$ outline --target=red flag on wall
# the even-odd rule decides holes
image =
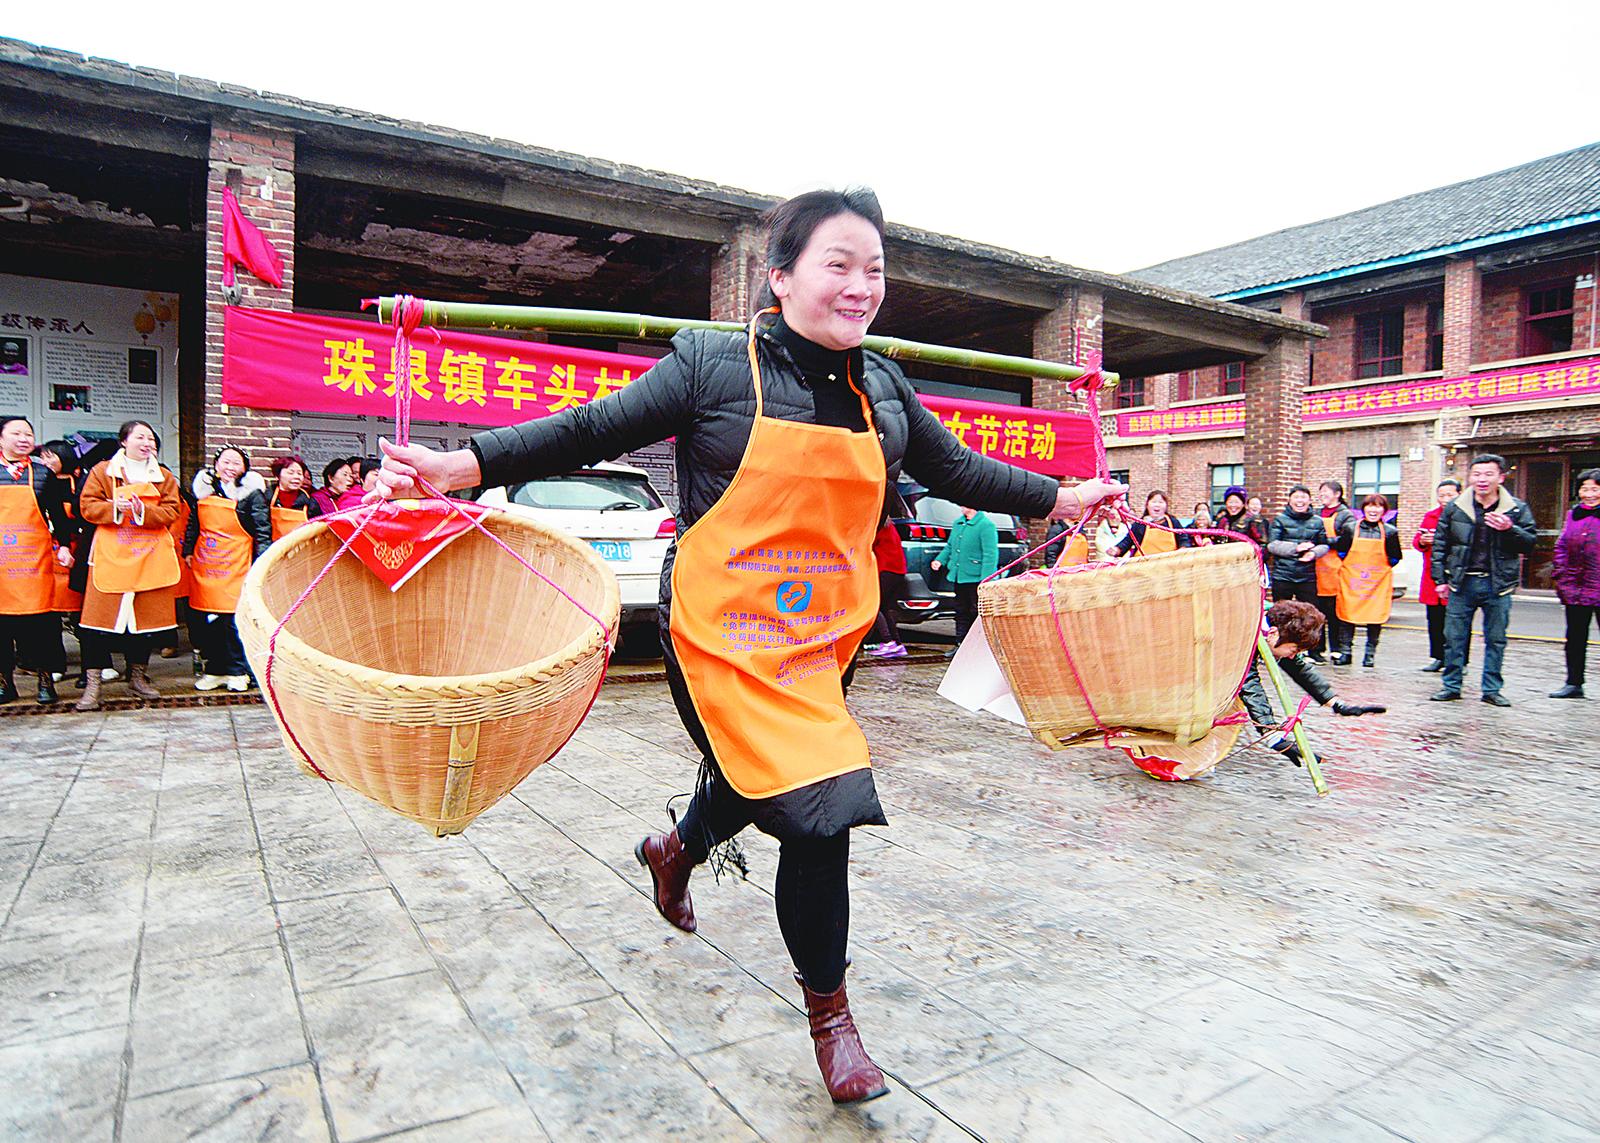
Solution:
[[[259,228],[245,218],[231,189],[225,187],[223,191],[224,211],[224,248],[223,285],[230,286],[234,284],[234,263],[241,263],[256,277],[280,289],[283,285],[283,260]]]

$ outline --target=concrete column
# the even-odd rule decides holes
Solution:
[[[731,241],[719,249],[712,263],[709,314],[711,320],[728,321],[747,321],[753,312],[765,275],[765,256],[758,227],[740,226]]]
[[[1471,256],[1447,262],[1445,267],[1443,329],[1443,368],[1446,377],[1463,375],[1477,359],[1482,297],[1482,276]]]
[[[1303,337],[1285,336],[1277,340],[1267,354],[1247,363],[1245,389],[1246,420],[1244,450],[1246,486],[1267,504],[1279,504],[1286,500],[1288,489],[1300,479],[1302,466],[1301,411],[1308,373],[1308,341]]]
[[[205,339],[206,359],[204,422],[202,435],[205,463],[224,445],[236,445],[251,455],[253,464],[264,469],[271,459],[290,451],[290,413],[224,405],[222,394],[223,344],[225,302],[222,294],[223,190],[231,187],[244,215],[261,229],[284,260],[284,284],[281,290],[255,278],[249,271],[236,266],[235,280],[241,306],[288,311],[293,309],[295,210],[295,139],[291,132],[217,119],[212,125],[207,190]]]

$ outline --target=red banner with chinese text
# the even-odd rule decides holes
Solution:
[[[435,337],[425,327],[412,337],[413,419],[491,426],[515,424],[599,399],[626,386],[654,365],[656,359],[444,330]],[[223,401],[241,406],[351,415],[392,416],[394,397],[393,338],[389,328],[367,321],[229,306],[225,314]],[[968,447],[987,456],[1053,476],[1086,476],[1094,473],[1093,424],[1084,415],[923,395],[922,402]]]

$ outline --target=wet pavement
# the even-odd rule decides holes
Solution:
[[[1390,702],[1390,715],[1356,720],[1309,715],[1334,793],[1319,801],[1302,772],[1252,752],[1187,785],[1158,784],[1101,749],[1051,754],[1006,723],[969,715],[934,696],[938,665],[888,665],[861,672],[853,700],[873,746],[890,827],[854,834],[851,999],[868,1048],[892,1078],[889,1096],[854,1109],[834,1109],[822,1090],[771,905],[775,844],[748,834],[749,881],[695,877],[699,934],[681,935],[654,916],[631,846],[694,781],[693,755],[661,683],[609,686],[572,746],[459,837],[441,841],[353,795],[300,775],[261,706],[147,710],[8,721],[13,762],[0,777],[0,1135],[7,1139],[655,1139],[691,1134],[705,1139],[1561,1140],[1600,1139],[1600,856],[1595,705],[1544,699],[1561,680],[1559,646],[1514,641],[1507,655],[1509,710],[1469,701],[1431,705],[1420,633],[1391,631],[1375,668],[1329,671],[1346,698]]]

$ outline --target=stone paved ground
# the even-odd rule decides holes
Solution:
[[[1420,635],[1392,633],[1380,669],[1334,671],[1350,697],[1388,699],[1392,715],[1356,721],[1313,715],[1335,793],[1317,801],[1302,774],[1269,757],[1245,756],[1191,785],[1158,785],[1101,750],[1051,755],[1006,724],[973,718],[933,696],[938,668],[905,665],[863,672],[856,694],[892,827],[855,834],[852,997],[870,1049],[894,1079],[890,1096],[856,1109],[834,1109],[821,1090],[769,901],[776,847],[752,836],[748,883],[696,879],[700,935],[685,938],[653,915],[630,848],[694,771],[662,685],[611,686],[573,746],[459,838],[439,841],[360,799],[298,775],[260,706],[6,720],[12,762],[0,777],[0,1134],[9,1139],[654,1139],[690,1133],[705,1139],[1568,1140],[1600,1138],[1600,850],[1594,705],[1550,701],[1559,648],[1518,643],[1508,658],[1514,709],[1426,704]]]

